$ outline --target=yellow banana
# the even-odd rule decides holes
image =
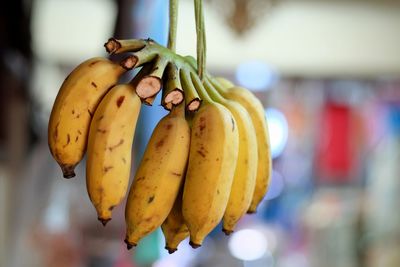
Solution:
[[[256,184],[251,204],[248,213],[255,213],[259,204],[263,199],[267,191],[271,177],[272,163],[268,129],[264,109],[259,99],[248,90],[240,87],[223,88],[222,86],[216,86],[222,95],[228,99],[236,101],[242,105],[248,112],[255,128],[258,148],[258,162]],[[226,80],[222,78],[217,78],[212,81],[217,84],[220,81]]]
[[[214,80],[218,83],[224,88],[230,88],[235,86],[234,83],[227,79],[222,77],[215,77]]]
[[[189,159],[184,188],[182,209],[184,220],[190,231],[190,245],[194,248],[201,246],[204,239],[218,224],[223,217],[228,201],[238,154],[238,135],[237,124],[229,111],[222,105],[212,101],[205,91],[200,81],[195,74],[191,77],[203,100],[203,104],[193,117]]]
[[[106,95],[100,103],[94,114],[89,133],[88,146],[87,166],[86,171],[87,189],[91,200],[97,211],[98,219],[105,225],[111,218],[112,209],[125,197],[129,181],[131,162],[131,153],[133,140],[137,121],[140,111],[141,103],[140,98],[136,95],[133,84],[121,84],[113,87]]]
[[[115,63],[105,58],[96,57],[88,60],[82,63],[72,71],[63,83],[57,96],[51,114],[48,129],[48,140],[50,151],[55,159],[61,167],[63,174],[65,178],[70,178],[75,176],[74,169],[83,157],[86,149],[88,133],[92,116],[98,104],[110,87],[116,84],[119,78],[126,70],[118,64]]]
[[[187,163],[190,139],[190,128],[185,118],[184,103],[176,107],[158,123],[151,137],[137,171],[129,193],[125,213],[127,228],[126,237],[125,241],[127,245],[128,249],[136,245],[141,238],[158,228],[165,220],[172,208],[183,180],[184,173]]]
[[[238,157],[230,195],[223,219],[223,231],[228,235],[232,233],[238,221],[248,210],[252,199],[255,187],[257,166],[257,146],[255,130],[249,114],[241,105],[236,102],[224,99],[207,80],[204,83],[210,96],[216,101],[226,107],[232,114],[236,121],[239,134],[239,142]]]
[[[189,236],[189,231],[184,221],[182,213],[182,195],[183,191],[181,190],[175,201],[174,205],[168,216],[161,226],[163,233],[165,237],[166,244],[165,249],[171,254],[176,251],[178,246],[183,240]]]

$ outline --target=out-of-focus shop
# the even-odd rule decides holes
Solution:
[[[263,103],[270,133],[273,162],[272,180],[268,192],[257,213],[243,217],[233,235],[225,236],[219,227],[211,233],[201,248],[193,250],[185,239],[173,255],[167,253],[161,231],[157,230],[141,241],[135,249],[128,251],[123,241],[125,233],[124,204],[115,209],[112,222],[104,228],[98,221],[86,192],[84,163],[78,166],[76,179],[64,180],[47,147],[47,123],[54,99],[65,76],[82,60],[99,55],[106,56],[103,45],[108,38],[151,38],[164,45],[167,41],[168,19],[168,0],[46,0],[24,1],[7,1],[1,12],[0,122],[0,133],[0,265],[10,267],[131,267],[135,266],[170,267],[322,267],[400,267],[400,127],[400,2],[393,0],[376,1],[302,0],[204,0],[207,40],[207,69],[215,75],[226,76],[236,84],[250,89]],[[176,52],[196,56],[196,38],[193,1],[180,0]],[[154,107],[143,107],[134,144],[133,174],[154,127],[167,112],[159,105],[159,96]]]

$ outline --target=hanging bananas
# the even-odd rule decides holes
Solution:
[[[230,234],[244,214],[254,212],[266,193],[271,173],[271,160],[267,126],[263,108],[260,101],[246,89],[234,86],[230,81],[220,78],[215,78],[204,71],[202,79],[198,75],[196,61],[190,57],[183,57],[149,39],[145,40],[122,40],[110,39],[105,45],[107,51],[112,54],[131,52],[129,56],[117,63],[105,58],[92,58],[82,63],[72,71],[62,85],[54,104],[48,127],[48,140],[51,153],[62,169],[65,178],[74,177],[74,168],[82,159],[87,149],[86,176],[87,192],[101,222],[105,225],[112,217],[112,210],[122,202],[126,195],[130,179],[132,146],[141,104],[152,105],[158,93],[162,92],[161,105],[170,112],[159,121],[149,141],[130,188],[125,209],[126,235],[125,241],[128,248],[136,246],[141,239],[161,226],[169,254],[175,252],[180,242],[189,236],[192,248],[200,247],[207,235],[222,221],[224,233]],[[135,68],[141,68],[133,80],[125,84],[117,84],[122,74]]]

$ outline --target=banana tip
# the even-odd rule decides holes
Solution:
[[[167,253],[171,254],[177,251],[177,248],[173,248],[166,246],[165,249],[169,252]]]
[[[100,218],[99,216],[98,220],[103,224],[101,225],[106,226],[106,225],[110,220],[111,222],[111,218],[106,218],[108,219]]]
[[[62,164],[61,166],[60,164],[61,170],[62,168],[63,177],[69,179],[75,177],[76,175],[74,171],[75,165],[66,165]]]
[[[227,236],[231,235],[233,232],[233,230],[229,230],[224,228],[224,229],[221,230],[225,233],[226,237]]]
[[[200,247],[201,245],[202,244],[197,244],[191,241],[190,240],[189,245],[194,249],[196,249]]]
[[[257,210],[253,209],[255,210],[252,209],[249,209],[247,212],[247,214],[253,214],[257,213]]]
[[[134,243],[130,243],[126,238],[124,241],[126,243],[127,249],[128,250],[132,249],[132,248],[137,246],[138,245]]]

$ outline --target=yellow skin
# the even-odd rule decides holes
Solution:
[[[239,104],[233,101],[224,99],[219,93],[206,82],[205,85],[211,98],[226,107],[232,114],[237,124],[239,135],[239,144],[238,157],[229,199],[223,218],[223,231],[228,235],[232,233],[238,221],[248,210],[252,199],[255,187],[257,166],[257,146],[255,130],[248,112]]]
[[[127,229],[125,241],[129,249],[137,244],[139,240],[159,227],[165,221],[173,206],[182,183],[189,152],[190,134],[190,129],[184,114],[184,103],[175,108],[157,124],[148,144],[142,160],[139,166],[129,193],[125,213]]]
[[[206,99],[202,95],[203,102],[199,110],[195,115],[192,122],[192,129],[188,167],[185,181],[183,197],[183,205],[182,209],[184,220],[190,231],[190,245],[195,248],[201,246],[204,239],[218,224],[222,218],[228,202],[236,164],[238,152],[238,134],[237,125],[231,114],[226,108],[219,104]]]
[[[56,98],[51,114],[48,127],[48,142],[51,153],[62,169],[65,178],[70,178],[75,176],[74,169],[83,157],[86,150],[88,133],[92,116],[97,106],[102,98],[112,86],[116,84],[119,78],[126,70],[119,65],[105,58],[98,57],[87,60],[76,67],[64,81]]]
[[[131,150],[137,121],[140,111],[141,103],[140,98],[135,94],[134,87],[130,84],[123,84],[115,86],[108,92],[99,105],[95,112],[90,128],[88,144],[88,150],[86,174],[87,188],[90,199],[96,209],[98,215],[98,219],[105,225],[111,218],[112,209],[120,203],[125,196],[129,181],[131,162]]]
[[[268,130],[264,109],[259,99],[249,91],[243,88],[234,86],[236,87],[227,87],[220,91],[221,94],[228,99],[235,101],[242,105],[248,112],[255,127],[258,150],[258,162],[256,184],[251,203],[248,213],[255,213],[259,204],[263,199],[267,191],[271,177],[272,166],[272,162]],[[215,78],[215,80],[221,84],[230,85],[230,82],[223,78]]]
[[[161,226],[163,233],[165,237],[166,246],[165,247],[168,251],[171,254],[176,251],[178,246],[183,240],[189,236],[189,230],[184,221],[182,213],[182,190],[176,199],[173,207],[168,216]]]

